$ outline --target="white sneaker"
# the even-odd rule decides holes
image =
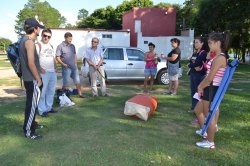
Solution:
[[[202,129],[198,130],[195,131],[196,134],[201,136],[204,138],[208,137],[207,136],[207,132],[206,132],[202,135]]]
[[[196,142],[196,145],[199,147],[204,148],[215,149],[215,145],[214,142],[210,142],[207,140],[205,140],[201,142]]]

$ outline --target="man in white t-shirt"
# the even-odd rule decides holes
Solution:
[[[106,92],[105,76],[103,64],[103,52],[101,48],[99,46],[98,48],[99,40],[97,37],[93,37],[91,43],[91,47],[90,47],[86,50],[86,54],[85,57],[89,65],[89,70],[91,81],[91,85],[93,97],[99,96],[98,95],[97,87],[96,84],[97,78],[98,76],[101,86],[102,97],[103,96],[108,96],[108,94]]]
[[[41,74],[43,85],[38,107],[39,114],[43,117],[45,117],[50,113],[54,113],[58,112],[56,111],[52,108],[54,99],[56,85],[57,79],[56,68],[55,53],[53,47],[49,42],[52,35],[52,33],[50,29],[44,29],[42,32],[42,38],[41,42],[37,42],[36,46],[39,57],[41,69]]]

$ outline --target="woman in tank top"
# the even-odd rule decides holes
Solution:
[[[216,53],[216,56],[207,63],[207,70],[206,77],[199,85],[197,90],[198,94],[201,99],[197,104],[194,111],[195,111],[197,117],[201,128],[202,128],[205,120],[205,117],[209,109],[209,99],[210,97],[213,102],[213,99],[221,83],[221,81],[224,75],[225,69],[227,65],[227,61],[228,57],[227,52],[229,45],[229,34],[225,33],[222,33],[214,32],[209,35],[208,42],[209,47],[211,51]],[[203,148],[215,148],[214,139],[215,134],[216,130],[216,116],[214,116],[208,128],[207,132],[202,136],[206,138],[205,140],[201,142],[197,142],[196,145]],[[195,134],[201,135],[201,130],[197,130]],[[212,94],[209,94],[210,90],[211,88],[212,90]]]

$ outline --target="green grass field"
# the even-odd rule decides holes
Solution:
[[[77,106],[65,108],[59,108],[59,113],[52,115],[47,118],[42,118],[37,115],[37,121],[41,124],[45,124],[47,128],[36,130],[45,137],[42,140],[36,141],[24,138],[22,131],[23,115],[25,100],[18,101],[0,106],[0,165],[34,165],[38,166],[49,165],[98,165],[131,166],[137,165],[141,166],[150,165],[235,165],[249,165],[250,159],[250,90],[249,86],[250,80],[250,65],[240,65],[237,70],[229,89],[221,105],[221,112],[219,122],[219,131],[216,135],[215,141],[216,145],[216,150],[201,149],[195,146],[195,142],[199,141],[202,139],[194,134],[196,128],[190,124],[195,115],[186,111],[190,108],[190,101],[189,82],[184,70],[184,74],[181,80],[178,96],[170,96],[159,94],[153,94],[158,100],[158,107],[153,117],[146,122],[123,115],[124,104],[127,100],[142,90],[141,86],[142,82],[137,82],[133,83],[125,82],[109,84],[109,91],[113,96],[105,98],[104,97],[81,99],[72,97]],[[166,87],[162,85],[155,85],[155,89]],[[85,93],[91,97],[90,90]]]

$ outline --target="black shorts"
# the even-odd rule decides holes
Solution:
[[[205,88],[203,94],[203,96],[201,98],[206,101],[209,101],[210,86],[209,86]],[[212,92],[211,101],[213,101],[215,95],[219,87],[220,86],[212,86]]]

